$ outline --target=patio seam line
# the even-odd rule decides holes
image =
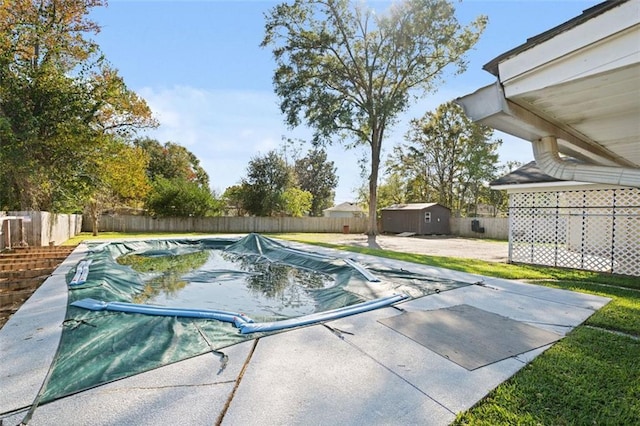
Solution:
[[[640,340],[640,336],[635,335],[620,331],[605,328],[597,326],[590,325],[584,324],[584,327],[599,331],[608,333],[624,337],[630,338],[634,340]]]
[[[333,328],[325,324],[323,324],[326,329],[331,332],[331,334],[348,344],[383,368],[404,382],[435,403],[443,408],[448,412],[455,416],[456,412],[453,411],[446,406],[442,403],[431,396],[402,376],[394,371],[383,363],[359,347],[354,343],[347,340],[342,336],[336,333]]]
[[[236,382],[236,380],[227,380],[223,381],[218,381],[205,383],[195,384],[177,384],[171,385],[149,386],[145,386],[123,387],[109,390],[103,393],[116,393],[124,391],[137,390],[158,390],[163,389],[184,388],[188,388],[207,387],[227,384]]]
[[[223,407],[216,420],[215,425],[220,426],[221,425],[228,410],[235,396],[235,394],[240,385],[243,378],[245,372],[249,365],[253,355],[257,347],[260,338],[256,338],[253,343],[252,347],[235,381],[236,383]]]
[[[571,303],[563,301],[559,301],[548,297],[540,297],[548,293],[545,292],[535,293],[536,294],[517,292],[519,291],[510,290],[502,288],[497,288],[493,291],[499,291],[516,295],[530,298],[547,302],[550,302],[565,306],[581,309],[589,310],[594,312],[598,311],[602,307],[594,308],[589,306],[585,306],[578,304]],[[549,287],[543,287],[543,289],[556,290],[562,290]],[[485,286],[477,286],[483,288]]]

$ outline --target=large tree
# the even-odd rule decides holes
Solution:
[[[502,142],[498,140],[493,140],[493,130],[488,127],[472,122],[456,104],[450,102],[441,105],[433,112],[427,112],[422,118],[412,120],[405,144],[396,147],[387,164],[390,170],[403,176],[410,190],[410,201],[437,202],[455,210],[464,211],[478,203],[484,185],[494,178],[498,159],[497,149]],[[419,200],[415,196],[425,197]]]
[[[286,190],[292,187],[293,177],[292,171],[287,165],[283,158],[275,151],[271,151],[263,156],[257,156],[251,159],[247,168],[247,177],[243,179],[241,183],[242,193],[242,206],[248,213],[257,216],[272,216],[278,214],[282,214],[285,210],[285,200],[283,196]]]
[[[140,148],[131,146],[118,138],[113,137],[111,142],[101,157],[94,159],[99,163],[94,166],[99,171],[91,183],[91,195],[88,201],[86,210],[91,218],[93,236],[98,235],[98,228],[99,220],[103,210],[110,208],[115,209],[126,207],[140,208],[150,189],[150,182],[146,174],[149,161],[149,156]]]
[[[134,141],[134,146],[144,152],[149,158],[148,166],[146,170],[147,175],[151,182],[151,188],[145,202],[145,206],[152,214],[160,216],[210,216],[222,214],[223,209],[222,203],[210,189],[208,173],[200,166],[198,158],[186,148],[173,142],[167,142],[163,144],[153,138],[141,138]]]
[[[201,165],[198,158],[190,151],[186,148],[178,144],[171,142],[167,142],[163,144],[154,139],[148,138],[141,138],[134,141],[134,145],[141,148],[149,155],[150,159],[148,170],[148,177],[153,180],[159,177],[170,179],[178,178],[197,183],[200,187],[209,188],[209,177],[207,173]]]
[[[94,0],[63,1],[59,0],[8,0],[0,4],[0,162],[3,166],[0,170],[0,207],[15,209],[51,209],[59,211],[77,211],[97,188],[90,185],[100,179],[102,170],[94,167],[102,162],[97,157],[109,158],[109,135],[129,135],[138,128],[156,125],[145,102],[127,88],[122,79],[100,54],[98,47],[89,37],[100,30],[97,24],[88,18],[91,8],[103,5],[104,1]]]
[[[480,17],[466,27],[462,27],[456,18],[454,6],[447,0],[410,0],[394,2],[386,13],[379,14],[359,3],[342,0],[296,0],[291,4],[283,3],[274,7],[266,16],[265,36],[261,46],[272,46],[276,64],[274,79],[275,92],[281,99],[280,106],[290,127],[304,123],[314,129],[315,142],[327,141],[337,135],[351,145],[368,144],[371,150],[369,184],[369,236],[377,235],[376,211],[378,174],[383,141],[387,131],[395,122],[399,114],[408,109],[413,93],[426,93],[434,91],[442,79],[444,69],[452,64],[457,72],[462,72],[466,66],[463,55],[475,44],[486,23],[486,17]]]
[[[328,161],[326,150],[316,148],[309,151],[306,156],[295,161],[294,168],[298,186],[301,190],[308,191],[312,196],[311,204],[309,212],[310,216],[323,216],[323,210],[332,206],[335,194],[335,189],[338,183],[338,178],[336,174],[336,168],[333,161]]]

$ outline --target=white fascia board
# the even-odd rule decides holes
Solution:
[[[612,69],[638,62],[640,46],[638,42],[638,33],[640,29],[640,1],[631,1],[614,8],[529,49],[501,62],[498,67],[500,81],[505,85],[515,84],[516,80],[541,68],[548,68],[560,59],[561,66],[548,70],[549,75],[556,75],[550,80],[556,82],[548,85],[603,72]],[[506,91],[507,98],[515,95]],[[521,87],[518,92],[525,92]]]
[[[491,185],[490,188],[494,190],[507,190],[508,193],[517,192],[539,191],[546,190],[552,191],[584,189],[585,186],[589,186],[594,187],[593,183],[570,181],[558,181],[556,182],[545,182],[531,183],[511,184]]]
[[[506,190],[508,194],[517,193],[544,192],[563,192],[585,190],[600,190],[623,189],[629,189],[630,187],[614,185],[589,183],[573,181],[560,181],[556,182],[519,184],[498,185],[489,187],[493,190]]]

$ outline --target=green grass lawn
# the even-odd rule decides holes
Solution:
[[[339,249],[493,277],[534,282],[538,284],[612,298],[610,303],[595,313],[582,325],[578,327],[511,378],[499,386],[467,412],[459,414],[454,425],[629,425],[640,424],[640,278],[547,267],[494,263],[476,260],[430,256],[327,243],[320,234],[287,234],[274,237]],[[162,237],[176,234],[131,234],[103,233],[98,238]],[[90,235],[83,234],[68,243],[76,244],[85,239],[90,239]]]

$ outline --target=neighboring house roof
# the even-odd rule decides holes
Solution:
[[[420,210],[437,205],[448,209],[448,208],[437,203],[409,203],[407,204],[395,204],[382,209],[380,210],[385,210],[389,211],[394,210],[402,210],[406,211],[413,210]]]
[[[353,211],[358,212],[362,212],[363,210],[357,203],[345,202],[342,203],[337,205],[330,208],[324,209],[323,212],[330,211],[328,212],[337,211],[348,212]]]

